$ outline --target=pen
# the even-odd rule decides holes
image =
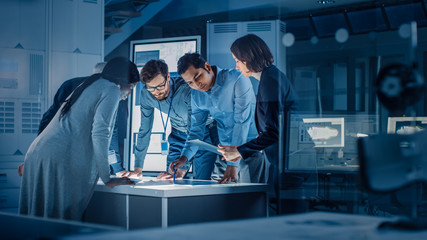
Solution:
[[[177,169],[175,169],[175,164],[173,167],[174,174],[173,172],[173,184],[175,184],[175,180],[176,174]]]

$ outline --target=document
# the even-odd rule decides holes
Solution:
[[[207,143],[198,139],[193,139],[195,140],[189,140],[188,142],[203,148],[208,151],[215,153],[222,156],[222,154],[217,151],[217,146]]]

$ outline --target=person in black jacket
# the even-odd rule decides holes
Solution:
[[[50,122],[63,103],[67,98],[85,79],[90,76],[85,77],[78,77],[65,81],[60,87],[57,91],[53,99],[53,103],[48,110],[44,113],[41,121],[39,126],[38,135],[43,131]],[[98,62],[95,66],[92,73],[101,73],[103,69],[107,62]]]
[[[274,59],[269,48],[261,38],[253,34],[249,34],[234,41],[230,49],[236,64],[236,68],[246,77],[252,76],[260,81],[256,101],[255,120],[258,133],[258,137],[240,146],[219,146],[219,151],[227,161],[236,161],[242,158],[244,159],[253,154],[262,150],[264,151],[271,165],[269,173],[269,184],[275,188],[277,194],[278,171],[279,155],[279,114],[285,122],[282,126],[286,126],[287,113],[297,112],[297,95],[291,83],[284,73],[279,70],[273,63]],[[300,186],[304,180],[304,177],[289,174],[284,176],[284,185],[295,186]],[[286,131],[283,127],[282,131]]]
[[[53,103],[48,110],[44,113],[41,121],[39,126],[38,135],[40,135],[50,122],[68,96],[73,92],[75,88],[81,84],[88,76],[84,77],[79,77],[70,79],[64,82],[57,91],[54,97],[53,102]]]
[[[258,132],[258,137],[240,146],[220,146],[219,150],[227,161],[236,161],[241,158],[245,158],[261,150],[265,150],[269,160],[273,165],[277,165],[278,161],[277,157],[279,134],[279,113],[285,116],[289,112],[295,112],[297,109],[297,95],[291,83],[285,75],[285,74],[272,64],[274,60],[269,48],[262,39],[255,35],[250,34],[236,40],[231,46],[231,50],[236,63],[236,68],[241,71],[243,75],[247,77],[251,76],[261,81],[260,82],[256,99],[256,108],[255,119]]]

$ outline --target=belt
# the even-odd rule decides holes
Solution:
[[[212,122],[206,125],[206,128],[209,128],[216,127],[217,124],[216,121],[212,121]]]
[[[171,131],[172,132],[179,134],[183,134],[187,135],[189,133],[181,131],[176,129],[177,128],[172,128]]]

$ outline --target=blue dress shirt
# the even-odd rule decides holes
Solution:
[[[199,139],[203,139],[204,130],[209,114],[217,121],[217,125],[220,144],[233,146],[240,145],[255,138],[257,135],[254,119],[255,107],[256,102],[255,95],[250,79],[243,76],[238,70],[232,69],[228,70],[219,68],[214,66],[213,69],[216,73],[216,78],[213,88],[207,92],[191,89],[191,106],[192,110],[191,117],[191,128],[184,148],[181,155],[191,159],[196,153],[199,147],[188,142],[188,140]],[[238,166],[239,162],[233,163],[228,161],[227,165]]]
[[[169,116],[172,129],[185,133],[188,133],[189,116],[191,113],[191,103],[190,105],[191,97],[191,89],[182,78],[170,78],[170,87],[171,91],[169,95],[166,99],[159,101],[144,87],[141,90],[140,102],[141,104],[140,108],[141,112],[141,122],[135,150],[135,163],[134,167],[143,167],[143,163],[148,149],[154,120],[154,109],[159,107],[159,103],[162,112],[167,114],[171,105],[171,108]]]

